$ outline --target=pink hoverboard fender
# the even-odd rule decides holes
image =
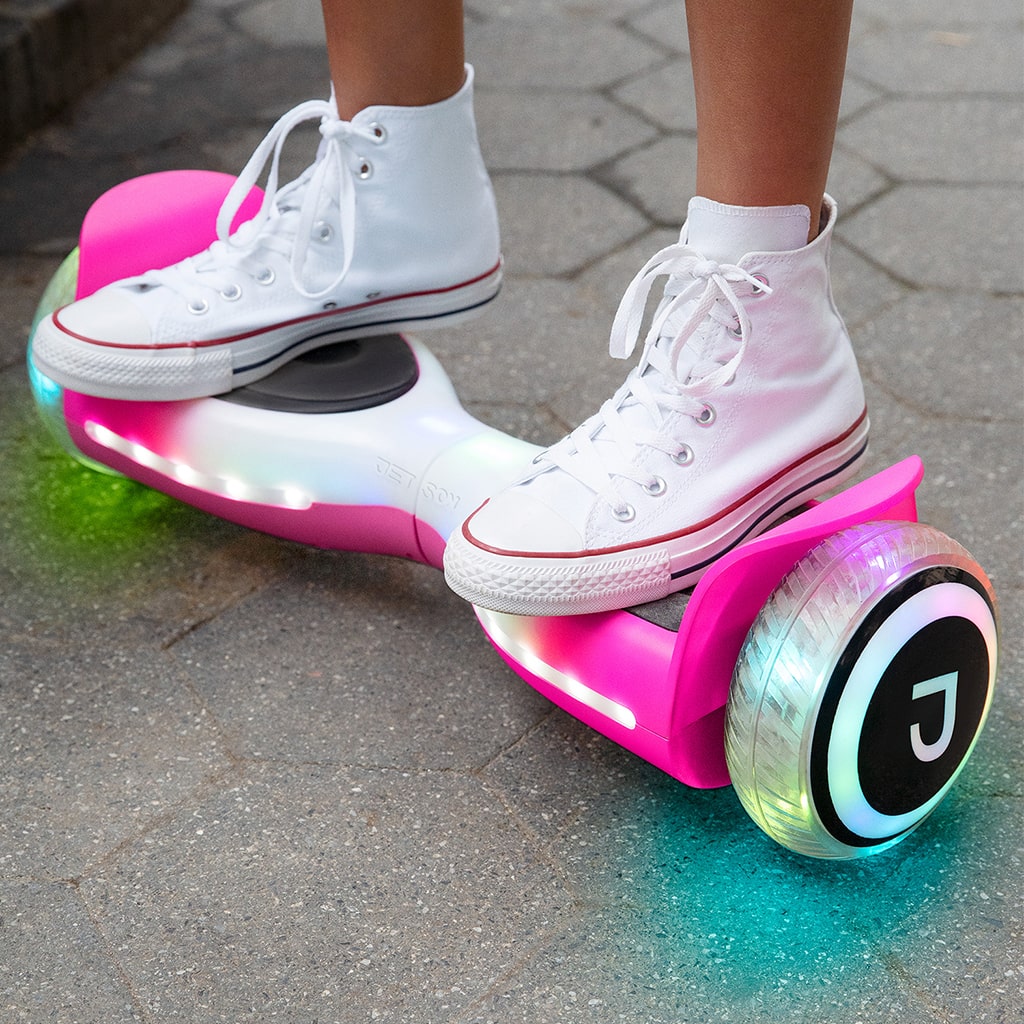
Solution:
[[[924,471],[913,456],[788,519],[716,561],[691,593],[638,609],[563,618],[529,618],[475,609],[480,622],[501,656],[519,675],[558,706],[689,786],[708,788],[731,783],[758,827],[790,849],[813,856],[848,859],[890,847],[923,822],[946,794],[974,748],[990,706],[997,662],[997,612],[991,585],[983,571],[958,543],[917,522],[915,491]],[[398,555],[440,567],[446,538],[484,498],[516,476],[539,449],[478,422],[462,408],[442,367],[420,341],[395,336],[336,344],[299,358],[259,383],[222,397],[179,402],[132,402],[92,398],[61,388],[35,370],[28,359],[36,401],[51,430],[71,453],[92,465],[118,472],[230,521],[319,547]],[[36,319],[112,280],[185,258],[210,244],[217,212],[233,178],[203,172],[179,171],[133,179],[99,198],[83,223],[80,241],[44,293]],[[254,192],[244,212],[254,211],[261,197]]]

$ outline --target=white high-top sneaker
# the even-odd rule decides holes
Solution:
[[[787,251],[747,253],[734,264],[711,260],[682,241],[654,256],[628,287],[612,328],[611,353],[625,358],[635,345],[650,288],[657,277],[669,275],[664,298],[654,318],[640,363],[610,401],[566,438],[536,458],[525,478],[485,502],[450,539],[445,553],[446,580],[458,594],[483,607],[524,616],[599,612],[658,599],[692,584],[716,557],[777,521],[780,516],[852,476],[866,449],[868,428],[864,392],[846,329],[833,303],[829,275],[829,247],[836,214],[835,203],[826,196],[824,229],[812,243]],[[689,223],[705,213],[706,200],[694,200]],[[802,240],[807,238],[808,209],[797,207],[803,214]]]
[[[334,102],[310,101],[283,115],[254,154],[219,212],[218,240],[207,250],[174,266],[118,282],[54,313],[37,328],[32,357],[40,371],[71,390],[112,398],[148,400],[185,399],[224,392],[263,377],[294,356],[332,340],[450,324],[475,313],[498,293],[501,279],[501,260],[495,200],[478,144],[473,111],[473,72],[468,65],[465,84],[457,94],[443,102],[421,107],[374,106],[361,111],[349,122],[339,120]],[[322,138],[316,160],[296,181],[277,189],[278,162],[284,141],[296,124],[319,118]],[[229,235],[234,216],[268,160],[272,159],[263,208],[253,220]]]

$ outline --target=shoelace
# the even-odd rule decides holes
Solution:
[[[600,410],[562,441],[538,457],[539,472],[554,465],[578,479],[612,506],[614,513],[624,519],[630,507],[616,485],[617,479],[631,480],[656,495],[664,483],[638,469],[634,461],[638,447],[653,447],[679,460],[681,444],[666,431],[666,413],[684,413],[698,420],[707,413],[706,398],[732,379],[744,356],[751,323],[736,288],[740,285],[744,295],[771,292],[767,283],[737,266],[710,261],[680,242],[662,250],[649,260],[626,289],[613,322],[609,345],[611,356],[625,360],[635,350],[652,286],[658,278],[668,276],[664,297],[650,324],[640,362],[619,390]],[[713,343],[702,348],[698,341],[709,320],[736,339],[735,351],[723,362],[716,358]],[[645,412],[649,428],[627,420],[622,410],[638,404]],[[692,303],[693,307],[680,328],[675,327],[680,315]]]
[[[254,254],[259,245],[289,256],[292,283],[296,291],[307,299],[319,299],[330,293],[347,275],[353,257],[355,228],[355,187],[349,161],[356,157],[353,140],[375,144],[381,139],[372,126],[362,126],[338,119],[332,96],[332,101],[312,100],[295,107],[280,118],[258,146],[229,191],[219,211],[216,227],[218,239],[206,252],[169,268],[144,275],[146,283],[165,285],[186,295],[197,285],[223,291],[226,275],[215,272],[234,268],[257,278],[262,268]],[[307,289],[302,278],[313,230],[317,221],[320,197],[328,184],[336,180],[339,184],[337,225],[329,225],[340,233],[343,256],[340,268],[329,284],[318,290]],[[319,118],[322,140],[315,163],[300,178],[279,190],[279,161],[287,137],[299,124]],[[262,204],[255,216],[232,234],[231,225],[246,197],[259,179],[269,158],[271,162]],[[297,200],[297,220],[282,233],[280,219],[296,212],[287,200]]]

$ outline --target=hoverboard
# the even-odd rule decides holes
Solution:
[[[917,521],[915,491],[924,469],[913,456],[822,502],[813,504],[715,561],[692,591],[642,608],[580,616],[533,618],[475,609],[481,624],[502,657],[522,678],[554,703],[689,786],[707,788],[732,784],[749,815],[769,836],[792,850],[816,857],[851,858],[883,850],[904,838],[927,818],[949,790],[977,742],[992,700],[999,635],[995,597],[986,574],[957,542]],[[73,456],[97,468],[115,471],[238,524],[315,546],[396,555],[440,567],[446,538],[487,496],[515,478],[539,449],[481,423],[464,410],[438,361],[419,340],[390,335],[332,344],[299,357],[263,380],[220,397],[176,402],[138,402],[93,398],[62,388],[41,374],[28,359],[33,392],[48,427]],[[233,179],[208,172],[180,171],[126,181],[98,199],[84,220],[80,240],[45,290],[36,319],[110,281],[196,253],[212,242],[217,210]]]

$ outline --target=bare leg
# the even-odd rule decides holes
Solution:
[[[348,119],[369,105],[419,106],[441,101],[457,92],[464,82],[463,0],[322,0],[329,64],[341,118]]]
[[[735,206],[775,206],[802,204],[811,209],[811,236],[817,235],[818,221],[832,151],[846,57],[853,0],[750,0],[725,6],[717,0],[686,0],[697,109],[698,141],[697,194]]]

